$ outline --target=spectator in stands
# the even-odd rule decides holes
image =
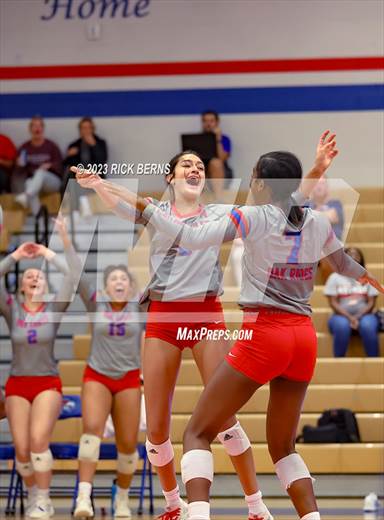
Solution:
[[[325,214],[329,220],[336,236],[340,241],[342,239],[344,228],[344,214],[342,202],[337,199],[331,198],[330,194],[329,185],[326,176],[323,176],[316,184],[310,196],[310,207]],[[327,259],[322,259],[319,263],[319,275],[322,283],[325,283],[333,271],[332,267]]]
[[[44,120],[39,116],[34,116],[30,122],[29,127],[31,139],[23,144],[19,149],[17,161],[17,168],[12,176],[11,183],[12,191],[18,193],[15,200],[24,207],[29,207],[35,216],[40,210],[39,194],[43,193],[48,193],[59,192],[61,188],[62,176],[62,155],[57,145],[52,141],[46,138],[44,134],[45,128]]]
[[[108,157],[106,141],[95,134],[95,125],[93,121],[90,117],[83,117],[78,124],[80,137],[76,140],[69,144],[64,162],[66,169],[66,181],[75,177],[68,169],[72,166],[76,166],[81,163],[86,167],[89,165],[97,165],[97,173],[101,175],[105,173],[101,166],[106,164]],[[87,216],[91,213],[86,190],[80,187],[76,181],[70,184],[72,210],[80,210],[83,216]]]
[[[344,213],[342,203],[340,200],[331,198],[327,179],[325,176],[317,182],[310,196],[311,201],[310,206],[311,208],[321,212],[324,212],[328,218],[331,224],[337,238],[341,240],[342,238],[344,227]]]
[[[231,151],[231,140],[227,135],[223,134],[220,125],[220,118],[218,113],[213,110],[206,110],[201,114],[202,122],[202,132],[212,132],[216,135],[217,147],[217,157],[211,159],[205,164],[207,176],[208,178],[213,179],[213,190],[217,199],[220,199],[225,183],[225,179],[232,179],[232,169],[228,166],[228,161]]]
[[[10,191],[10,176],[14,166],[17,155],[17,150],[13,142],[6,135],[0,134],[0,193]]]
[[[344,357],[347,351],[351,334],[354,330],[360,334],[367,356],[376,358],[379,354],[379,343],[378,332],[379,326],[377,317],[373,312],[376,300],[378,294],[377,290],[370,285],[363,285],[351,278],[336,273],[332,273],[326,283],[324,291],[334,312],[329,321],[329,329],[333,336],[333,347],[335,357]],[[365,268],[365,263],[363,254],[361,250],[353,247],[348,247],[345,251],[356,261]]]

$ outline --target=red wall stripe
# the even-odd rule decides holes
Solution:
[[[6,66],[0,67],[0,79],[5,80],[45,79],[68,78],[113,77],[148,76],[189,75],[259,73],[276,73],[363,70],[379,70],[384,69],[384,57],[376,56],[369,57],[348,57],[297,59],[259,60],[216,61],[196,62],[141,63],[94,64],[27,66]]]

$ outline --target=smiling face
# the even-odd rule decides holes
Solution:
[[[21,291],[24,295],[27,300],[38,300],[46,293],[47,289],[47,285],[46,278],[43,272],[38,269],[31,268],[26,270],[23,274],[21,282]]]
[[[105,291],[111,299],[112,302],[117,302],[119,303],[128,301],[130,297],[131,293],[132,286],[131,281],[128,275],[124,270],[116,269],[111,271],[107,278],[105,286]]]
[[[177,162],[173,172],[169,174],[168,181],[173,187],[175,192],[175,196],[180,195],[184,198],[195,200],[199,198],[203,190],[205,182],[205,169],[204,164],[200,158],[196,155],[187,153],[181,156]]]

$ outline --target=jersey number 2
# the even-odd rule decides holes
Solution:
[[[34,329],[30,329],[29,331],[28,329],[27,336],[28,344],[36,344],[37,342],[37,331]]]

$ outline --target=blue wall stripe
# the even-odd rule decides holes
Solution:
[[[19,93],[3,94],[0,99],[0,118],[9,119],[28,118],[35,114],[40,114],[47,118],[79,117],[85,114],[99,117],[176,115],[199,114],[208,107],[214,107],[219,113],[279,113],[300,112],[377,110],[384,109],[384,84],[355,84],[353,85],[270,87],[244,88],[216,88],[194,89],[77,92],[33,93]]]

